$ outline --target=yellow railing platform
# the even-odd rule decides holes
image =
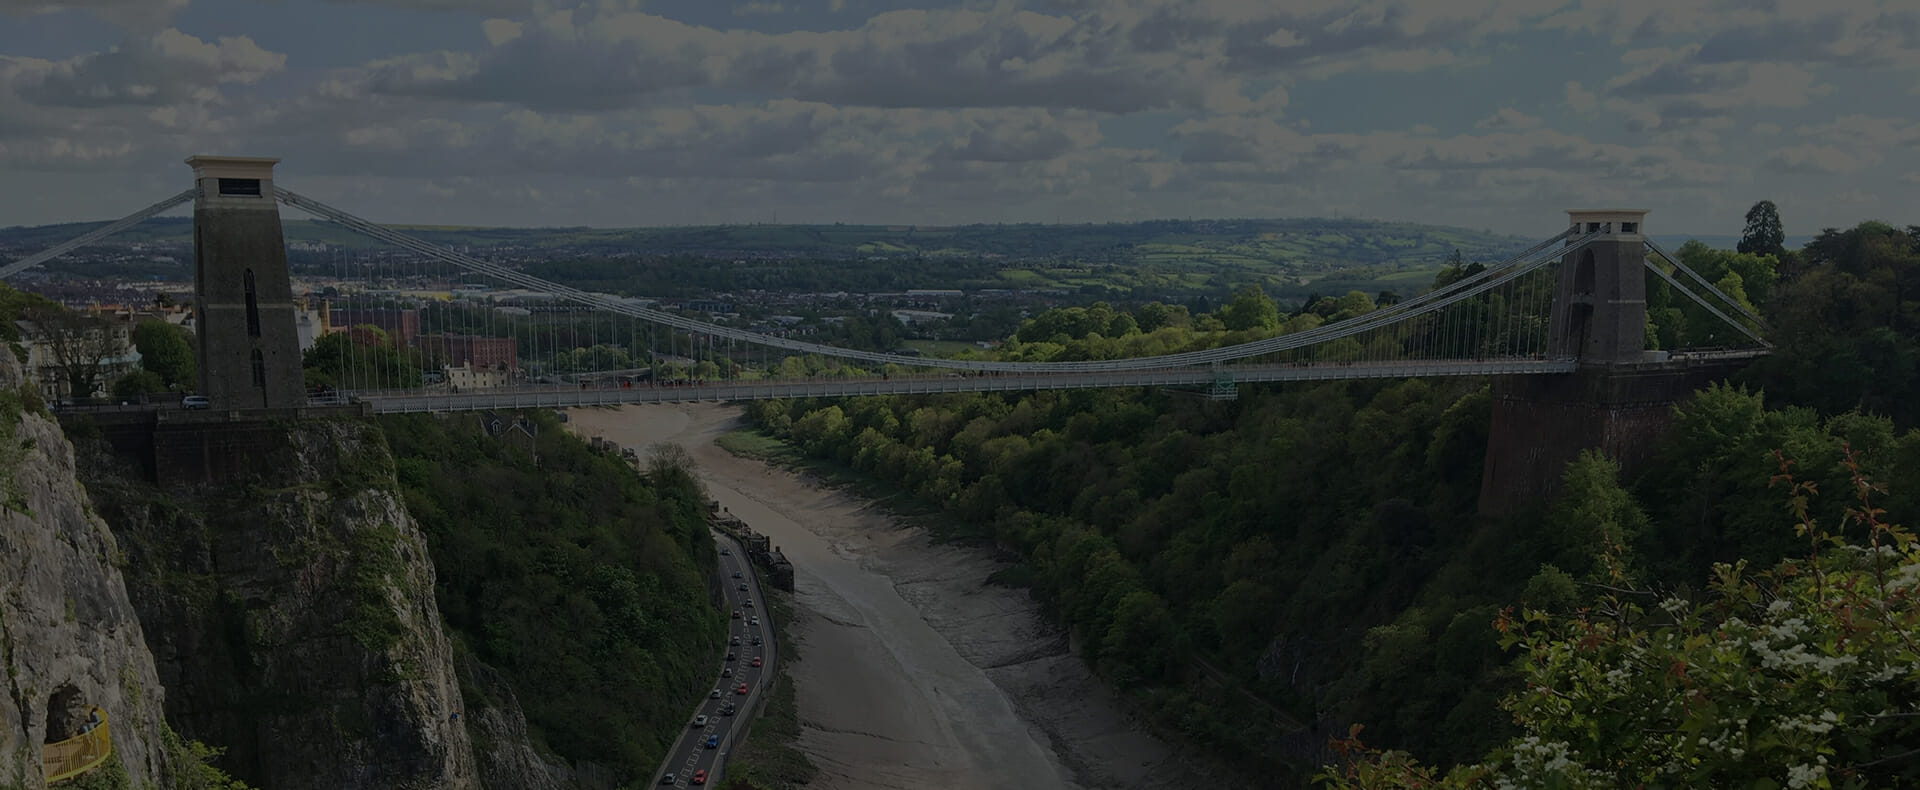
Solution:
[[[97,715],[98,722],[79,735],[43,746],[42,761],[46,782],[51,783],[79,776],[99,766],[111,756],[112,746],[108,730],[107,714],[96,707],[92,712]]]

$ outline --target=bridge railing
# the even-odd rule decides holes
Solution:
[[[84,774],[102,765],[113,753],[106,712],[94,707],[90,713],[98,720],[80,734],[57,742],[44,745],[42,751],[43,772],[48,783],[57,782]]]

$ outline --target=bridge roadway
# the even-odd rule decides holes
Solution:
[[[703,785],[716,786],[721,783],[724,766],[733,745],[746,736],[756,716],[756,707],[768,692],[776,664],[775,639],[759,581],[742,546],[737,540],[719,531],[712,531],[716,546],[726,548],[731,554],[719,556],[724,607],[742,616],[728,621],[729,646],[722,648],[736,657],[719,663],[714,687],[720,694],[719,698],[704,696],[688,718],[688,723],[651,779],[652,786],[691,787],[694,774],[704,770]],[[723,715],[720,710],[729,703],[737,707],[733,715]],[[704,726],[693,726],[694,716],[707,716]],[[708,736],[716,737],[717,747],[705,746]],[[735,691],[742,684],[748,689],[744,696]],[[756,668],[752,662],[758,656],[763,664]],[[759,647],[752,644],[756,637],[764,642]],[[730,644],[736,638],[740,645]]]
[[[1216,371],[1207,367],[1148,370],[1023,374],[960,374],[790,380],[738,380],[676,386],[634,385],[628,388],[586,388],[546,385],[490,389],[460,393],[411,390],[359,391],[351,395],[377,413],[503,410],[645,403],[762,400],[766,399],[1123,387],[1208,387],[1221,380],[1237,383],[1443,376],[1508,375],[1567,373],[1576,369],[1572,359],[1507,359],[1328,363],[1304,365],[1230,365]]]

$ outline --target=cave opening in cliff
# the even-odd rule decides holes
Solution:
[[[90,707],[79,689],[68,683],[54,691],[48,700],[45,743],[54,743],[80,734],[86,722]]]

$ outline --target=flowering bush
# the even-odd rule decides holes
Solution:
[[[1884,491],[1861,475],[1850,448],[1846,454],[1855,499],[1838,530],[1827,532],[1806,515],[1815,484],[1795,480],[1784,457],[1773,483],[1787,485],[1798,534],[1807,540],[1808,555],[1750,575],[1744,562],[1717,565],[1703,601],[1633,589],[1615,572],[1597,604],[1568,616],[1506,611],[1494,622],[1507,646],[1524,651],[1518,667],[1526,686],[1503,703],[1526,733],[1475,763],[1440,773],[1402,753],[1368,749],[1353,732],[1334,743],[1346,760],[1319,777],[1334,788],[1593,788],[1648,787],[1859,788],[1912,785],[1920,781],[1920,554],[1912,534],[1886,521],[1872,499]]]

